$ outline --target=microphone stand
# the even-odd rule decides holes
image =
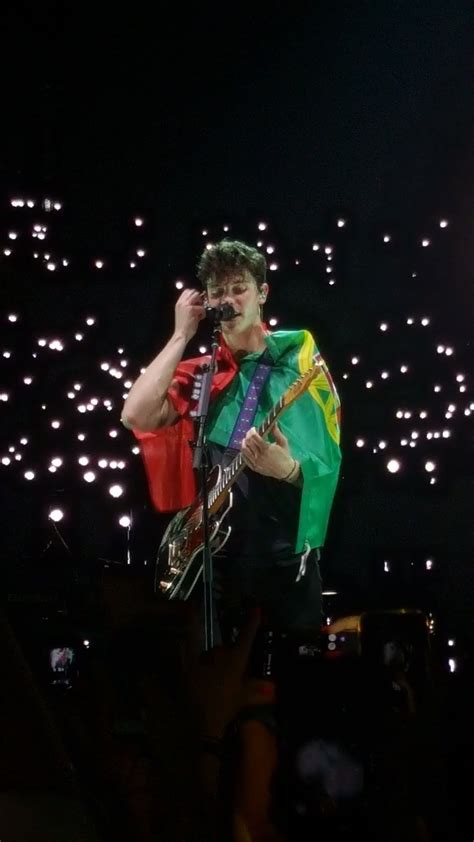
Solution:
[[[214,322],[212,338],[212,353],[210,363],[203,365],[203,376],[198,407],[196,411],[196,417],[199,423],[197,439],[193,446],[193,468],[199,471],[200,479],[200,493],[202,504],[203,537],[204,541],[203,552],[203,578],[205,633],[205,647],[206,651],[210,650],[214,644],[213,607],[213,565],[210,541],[208,498],[208,476],[209,462],[205,436],[205,425],[207,420],[212,378],[216,368],[216,356],[219,344],[218,337],[221,331],[221,315],[217,310],[214,314]]]

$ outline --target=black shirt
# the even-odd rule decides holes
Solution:
[[[286,482],[262,475],[247,468],[239,476],[233,486],[233,505],[228,515],[228,522],[232,527],[231,535],[222,552],[228,558],[247,559],[257,565],[265,566],[284,562],[289,563],[301,557],[294,550],[297,534],[301,496],[301,489]],[[208,442],[211,465],[219,464],[226,468],[236,455],[236,451]]]

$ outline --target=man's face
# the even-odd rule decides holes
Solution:
[[[255,325],[260,323],[260,308],[268,292],[268,286],[265,282],[259,289],[254,278],[247,269],[242,272],[230,273],[217,279],[212,279],[207,286],[207,297],[210,306],[214,307],[224,304],[231,304],[234,310],[239,315],[234,319],[222,323],[223,333],[240,333]]]

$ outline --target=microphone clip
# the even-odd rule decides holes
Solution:
[[[234,310],[231,304],[223,304],[216,307],[206,306],[206,316],[215,324],[224,321],[229,321],[235,318],[238,314]]]

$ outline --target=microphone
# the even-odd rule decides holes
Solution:
[[[215,322],[226,321],[230,321],[237,317],[238,313],[235,312],[231,304],[225,303],[217,307],[205,306],[206,314],[207,318],[208,318]]]

